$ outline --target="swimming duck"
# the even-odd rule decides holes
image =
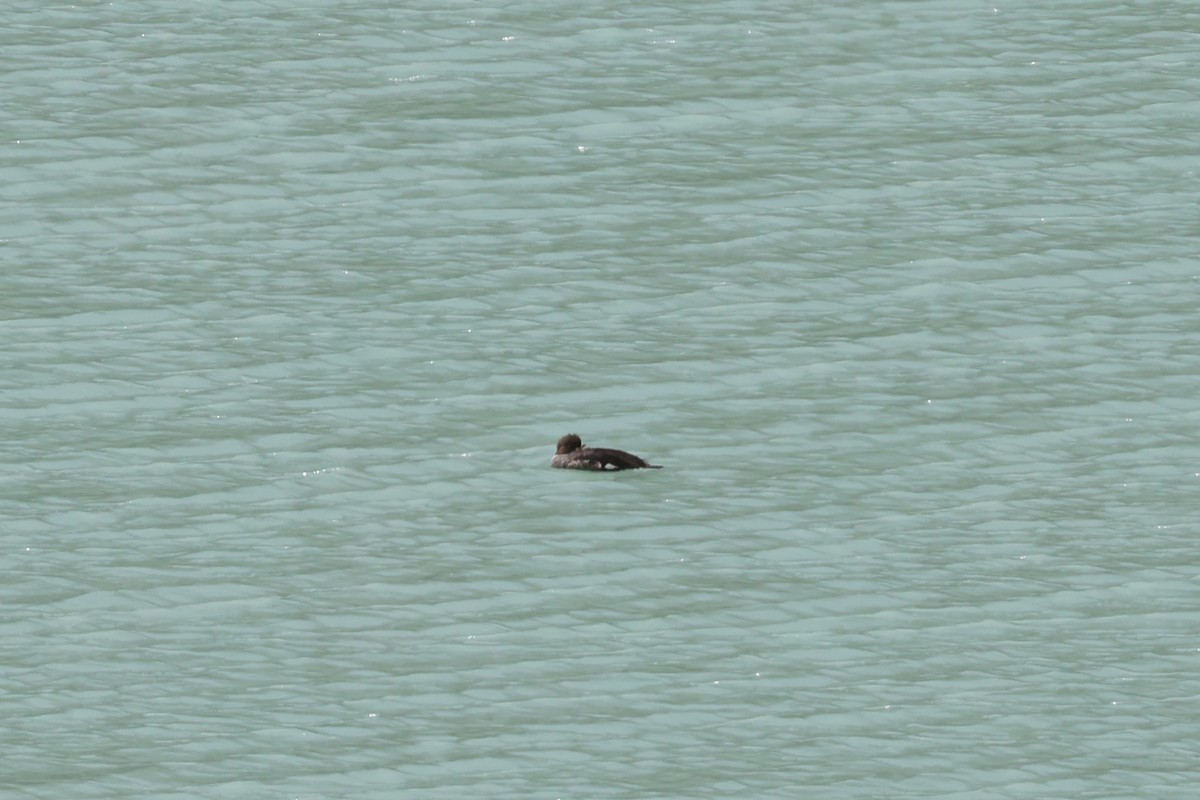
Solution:
[[[634,469],[639,468],[660,469],[661,465],[650,464],[641,458],[628,452],[614,449],[585,447],[577,434],[567,434],[558,440],[556,453],[551,461],[551,466],[555,468],[575,469],[600,471]]]

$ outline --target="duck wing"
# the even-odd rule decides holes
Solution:
[[[602,448],[584,448],[579,454],[579,458],[588,460],[589,464],[595,464],[591,468],[599,470],[619,470],[641,468],[662,468],[657,465],[652,465],[636,455],[621,450]]]

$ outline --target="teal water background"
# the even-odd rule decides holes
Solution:
[[[235,2],[8,3],[0,32],[0,709],[0,796],[16,798],[970,798],[1191,798],[1200,777],[1200,316],[1200,11],[1192,3],[676,3]],[[549,470],[554,440],[570,431],[666,465],[662,471],[599,475]]]

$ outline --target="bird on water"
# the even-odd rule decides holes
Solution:
[[[551,466],[555,468],[607,471],[644,468],[658,469],[662,466],[650,464],[641,458],[628,452],[614,449],[585,447],[577,434],[567,434],[558,440],[556,453],[552,459]]]

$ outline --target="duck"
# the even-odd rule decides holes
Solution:
[[[636,455],[617,449],[587,447],[583,444],[579,435],[571,433],[563,436],[558,440],[556,452],[551,461],[552,468],[575,469],[597,471],[611,471],[631,469],[661,469],[662,465],[653,465]]]

